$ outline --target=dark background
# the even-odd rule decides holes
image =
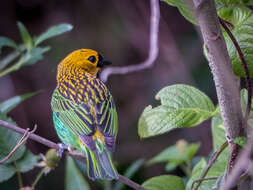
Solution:
[[[50,45],[52,49],[45,56],[43,60],[32,66],[24,67],[20,70],[0,79],[0,102],[13,96],[33,91],[42,90],[39,94],[27,100],[9,114],[23,128],[31,127],[36,123],[38,127],[36,133],[55,142],[59,141],[53,126],[50,105],[50,99],[56,84],[55,80],[57,64],[71,51],[81,48],[91,48],[100,52],[116,66],[123,66],[137,64],[145,60],[148,54],[149,44],[149,21],[150,11],[149,0],[113,0],[109,1],[91,0],[9,0],[1,2],[0,11],[0,36],[6,36],[20,43],[21,39],[16,24],[17,20],[23,22],[32,35],[39,34],[51,26],[61,23],[69,23],[74,26],[73,30],[51,40],[46,41],[43,45]],[[119,129],[116,152],[113,159],[118,163],[118,167],[121,172],[134,161],[140,158],[150,158],[169,146],[174,144],[179,139],[185,139],[189,142],[201,142],[201,147],[198,154],[207,156],[211,149],[210,120],[197,127],[188,129],[178,129],[163,135],[147,139],[139,139],[137,132],[138,119],[144,108],[150,104],[154,106],[159,103],[153,98],[159,90],[165,86],[180,83],[193,85],[203,91],[216,103],[216,96],[211,74],[207,62],[203,56],[201,39],[197,28],[187,21],[179,12],[177,8],[169,6],[164,2],[160,2],[161,15],[159,37],[159,55],[152,69],[125,75],[114,75],[110,77],[106,84],[110,90],[116,102],[119,118]],[[64,189],[64,165],[62,161],[60,166],[40,181],[37,189]],[[165,174],[164,165],[158,164],[153,166],[141,168],[134,180],[141,183],[147,178],[157,175]],[[28,140],[27,146],[35,154],[46,152],[47,147]],[[39,170],[35,170],[24,175],[24,183],[29,185]],[[9,185],[16,187],[16,176],[11,180],[1,185],[0,189],[11,189]],[[178,175],[183,175],[179,169],[174,172]],[[3,53],[9,52],[6,49]]]

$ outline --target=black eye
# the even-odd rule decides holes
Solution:
[[[95,63],[96,61],[96,57],[94,56],[90,56],[88,59],[90,62]]]

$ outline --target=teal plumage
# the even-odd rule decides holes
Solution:
[[[57,86],[52,96],[51,105],[53,112],[53,119],[55,128],[58,135],[62,142],[66,145],[74,147],[85,153],[87,161],[88,171],[89,178],[93,180],[98,179],[107,179],[109,180],[118,178],[118,174],[111,160],[111,152],[113,152],[115,148],[115,143],[118,127],[118,121],[117,114],[113,98],[103,82],[96,77],[98,71],[100,67],[107,63],[103,58],[103,57],[93,50],[83,49],[72,53],[61,62],[58,67],[57,82]]]

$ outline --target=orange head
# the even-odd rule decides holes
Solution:
[[[108,65],[112,63],[110,62],[105,59],[97,52],[93,50],[89,49],[80,49],[71,53],[59,63],[58,68],[57,75],[57,79],[58,81],[63,77],[74,75],[81,75],[87,73],[88,73],[96,77],[98,72],[104,65]]]

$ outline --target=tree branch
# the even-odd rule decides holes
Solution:
[[[35,134],[29,134],[28,138],[29,138],[39,143],[51,148],[58,150],[59,148],[59,146],[55,143],[51,141],[39,136]],[[126,177],[119,174],[119,178],[118,180],[123,183],[136,190],[145,190],[145,188],[131,180],[127,178]],[[17,132],[21,134],[25,134],[27,132],[26,130],[12,124],[2,120],[0,120],[0,126],[7,128],[13,131]],[[81,161],[85,161],[85,159],[84,157],[73,154],[72,154],[69,152],[64,152],[68,155],[72,157]]]
[[[238,149],[238,145],[233,142],[236,137],[240,136],[242,129],[242,124],[243,118],[241,110],[239,90],[238,86],[234,77],[232,67],[226,47],[225,41],[219,26],[219,22],[214,2],[213,0],[193,0],[195,8],[195,12],[199,23],[209,61],[209,65],[211,69],[213,76],[214,80],[221,112],[222,119],[224,123],[226,130],[226,135],[230,148],[230,156],[229,173],[232,168],[234,164],[234,161],[237,156]]]
[[[219,21],[222,26],[230,38],[234,45],[239,55],[239,57],[242,63],[245,74],[246,82],[246,88],[248,91],[248,101],[243,125],[245,129],[247,126],[247,122],[250,114],[250,110],[252,102],[252,86],[249,71],[244,55],[237,41],[232,33],[229,29],[226,24],[230,25],[228,23],[228,22],[220,18],[219,17]]]
[[[101,73],[100,77],[103,82],[106,82],[109,76],[113,74],[125,74],[142,70],[152,67],[152,66],[158,55],[159,48],[158,45],[158,37],[159,25],[160,15],[159,0],[150,0],[150,10],[151,8],[150,22],[149,49],[149,53],[148,57],[144,62],[137,65],[133,65],[124,67],[111,67],[104,69]]]
[[[28,131],[31,129],[27,128],[24,134],[21,138],[16,145],[6,157],[1,160],[0,159],[0,164],[1,164],[10,158],[21,145],[29,138],[29,135],[35,132],[37,128],[37,125],[35,125],[33,130],[32,131]]]

